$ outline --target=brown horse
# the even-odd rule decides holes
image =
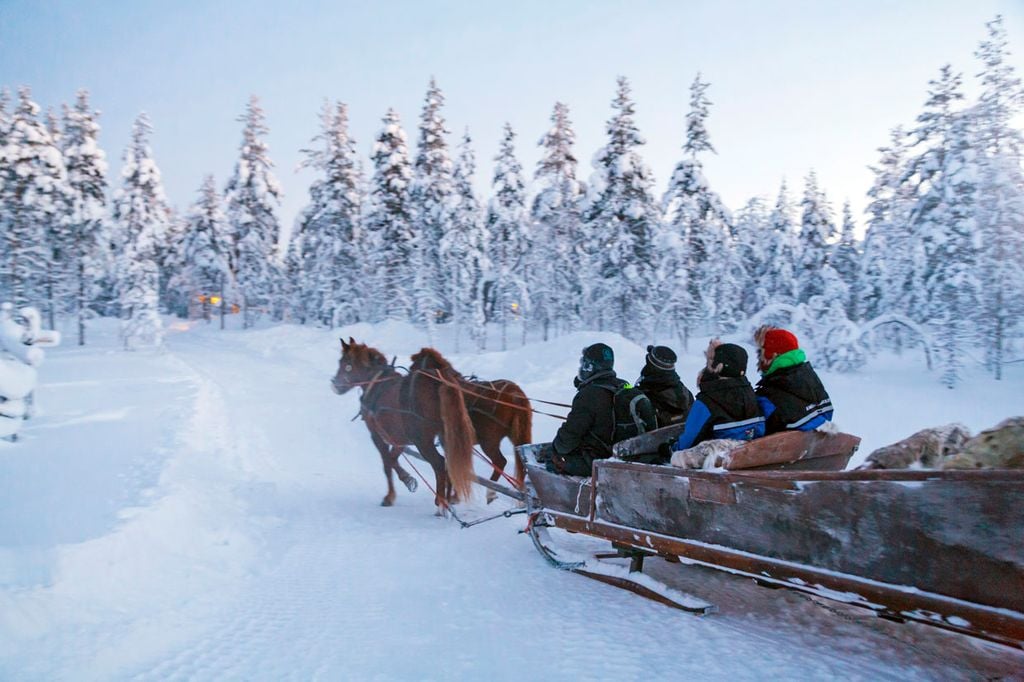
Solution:
[[[388,482],[388,493],[381,504],[389,507],[396,497],[391,472],[397,470],[400,476],[404,473],[396,463],[405,446],[414,445],[433,468],[436,482],[435,499],[439,515],[444,515],[450,490],[457,499],[469,499],[474,475],[472,463],[473,439],[472,425],[460,390],[439,382],[414,381],[414,375],[402,376],[387,361],[386,357],[376,349],[356,342],[350,337],[349,341],[341,340],[342,351],[337,371],[331,382],[334,393],[343,394],[355,387],[362,388],[360,414],[364,419],[382,459]],[[440,369],[442,382],[454,382],[459,378],[450,367]],[[441,456],[433,443],[440,436],[446,457]]]
[[[437,383],[445,380],[437,377],[450,377],[454,374],[473,425],[476,441],[490,460],[493,468],[490,480],[497,481],[504,471],[507,461],[500,449],[500,442],[507,437],[514,446],[532,442],[532,414],[530,401],[520,387],[510,380],[500,379],[492,381],[469,380],[456,373],[449,362],[437,350],[425,348],[411,357],[410,376],[415,381],[417,376],[426,377]],[[515,483],[517,488],[522,488],[524,473],[522,461],[515,457]],[[489,489],[486,500],[491,503],[497,494]]]

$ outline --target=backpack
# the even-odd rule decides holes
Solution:
[[[657,428],[658,424],[654,407],[647,395],[633,384],[625,383],[622,387],[614,391],[613,398],[613,406],[615,425],[613,437],[613,443],[637,436]]]

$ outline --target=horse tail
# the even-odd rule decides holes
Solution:
[[[442,370],[439,392],[440,411],[443,428],[443,442],[448,480],[457,498],[461,500],[471,499],[474,479],[473,459],[474,431],[457,378],[451,370]]]
[[[532,443],[532,427],[533,413],[529,400],[517,385],[513,384],[522,399],[517,401],[523,406],[515,411],[510,437],[514,446]],[[522,488],[525,478],[525,470],[523,462],[517,453],[515,460],[515,479],[518,487]]]

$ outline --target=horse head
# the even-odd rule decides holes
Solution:
[[[356,386],[364,386],[389,367],[388,363],[384,355],[376,349],[356,342],[351,336],[348,341],[341,339],[341,353],[337,371],[331,381],[332,390],[337,394],[343,395]]]

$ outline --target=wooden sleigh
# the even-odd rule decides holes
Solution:
[[[726,466],[713,471],[634,463],[617,459],[596,461],[589,479],[553,474],[535,459],[541,445],[524,445],[516,450],[527,466],[529,531],[536,547],[552,565],[628,589],[684,610],[704,615],[714,610],[712,603],[677,592],[641,573],[645,557],[700,564],[755,579],[761,585],[789,588],[867,608],[886,618],[918,621],[1021,648],[1024,643],[1024,470],[931,471],[913,470],[842,471],[860,441],[851,435],[794,432],[764,437],[732,452]],[[559,549],[547,529],[558,528],[610,541],[614,552],[577,556]],[[617,454],[630,457],[652,449],[672,435],[663,428],[619,445]],[[630,558],[629,568],[605,560],[614,556]]]

